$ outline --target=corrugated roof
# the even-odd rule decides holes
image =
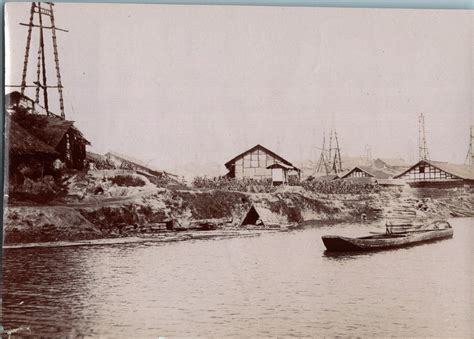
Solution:
[[[423,163],[428,164],[441,170],[445,172],[449,173],[462,179],[474,180],[474,166],[472,165],[452,164],[452,163],[436,161],[428,160],[421,160],[411,167],[403,172],[394,177],[399,178],[414,168],[418,166]]]

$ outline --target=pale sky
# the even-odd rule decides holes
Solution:
[[[74,120],[92,144],[92,151],[102,153],[113,150],[149,161],[158,167],[176,171],[192,162],[198,164],[214,163],[222,165],[232,157],[258,143],[268,147],[293,162],[314,158],[321,143],[323,131],[329,131],[333,120],[338,132],[343,155],[361,156],[366,145],[370,145],[374,157],[402,157],[416,161],[418,142],[418,114],[424,112],[429,150],[432,160],[464,163],[469,141],[469,125],[473,123],[473,12],[466,10],[418,10],[279,7],[98,4],[59,4],[55,6],[56,25],[70,32],[57,32],[67,120]],[[28,21],[30,3],[8,3],[6,9],[6,84],[20,85],[27,29],[17,23]],[[28,74],[30,82],[35,81],[38,40],[33,39]],[[49,85],[56,81],[51,52],[47,56]],[[50,94],[50,109],[59,112],[54,94]]]

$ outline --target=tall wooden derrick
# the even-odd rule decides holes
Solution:
[[[342,172],[342,161],[339,142],[338,135],[335,129],[333,129],[334,137],[334,143],[335,143],[334,147],[330,151],[332,158],[329,159],[332,159],[331,169],[332,173],[337,174]]]
[[[327,158],[326,143],[325,136],[325,132],[323,135],[323,139],[321,151],[316,167],[316,173],[324,173],[328,174],[329,172],[328,162],[326,158]]]
[[[334,127],[331,130],[329,137],[329,143],[327,148],[326,145],[325,133],[323,136],[323,144],[321,149],[321,153],[316,168],[316,172],[320,173],[324,171],[326,175],[333,174],[337,174],[342,172],[342,161],[339,142],[337,133]]]
[[[419,160],[428,160],[430,159],[429,152],[427,144],[425,127],[425,123],[424,114],[420,112],[419,118],[419,122],[418,141],[419,139],[418,146],[418,150]]]
[[[29,22],[19,24],[28,27],[21,85],[9,87],[21,87],[21,95],[24,96],[26,88],[31,87],[36,89],[35,103],[40,104],[40,94],[42,91],[43,101],[43,105],[46,111],[49,115],[48,89],[53,88],[58,89],[60,115],[62,119],[65,119],[63,92],[57,43],[56,31],[60,31],[67,32],[67,30],[56,28],[53,8],[54,4],[50,2],[35,2],[31,3]],[[45,53],[45,31],[50,30],[51,35],[57,84],[52,86],[48,84]],[[30,54],[33,29],[38,29],[39,39],[37,55],[36,74],[36,80],[31,84],[27,82],[28,67]],[[49,17],[49,26],[47,25],[45,17]]]

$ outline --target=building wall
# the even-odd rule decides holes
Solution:
[[[67,132],[62,139],[56,148],[56,151],[60,154],[59,159],[64,162],[67,168],[70,168],[80,170],[84,169],[84,167],[86,156],[86,147],[84,143],[79,139],[75,137],[73,133]]]
[[[356,169],[346,177],[344,178],[358,178],[367,177],[371,177],[370,175],[365,172],[358,169]]]
[[[281,163],[281,162],[263,150],[257,149],[252,152],[246,154],[235,161],[235,178],[247,178],[262,179],[271,178],[272,174],[271,169],[265,168],[275,163]]]
[[[399,178],[406,180],[408,183],[413,182],[434,182],[453,181],[457,181],[462,180],[457,177],[430,165],[426,164],[427,165],[419,165],[414,168]]]

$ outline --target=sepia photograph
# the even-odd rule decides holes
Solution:
[[[466,9],[353,8],[229,5],[9,2],[4,6],[4,161],[3,242],[0,337],[91,338],[206,337],[474,337],[474,178],[473,11]]]

